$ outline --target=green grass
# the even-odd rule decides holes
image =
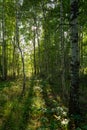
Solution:
[[[9,81],[1,82],[0,85],[1,89],[0,90],[0,130],[67,130],[68,119],[67,114],[68,110],[63,103],[61,97],[58,93],[59,92],[60,94],[59,87],[57,91],[57,86],[53,86],[51,85],[46,81],[41,80],[41,79],[32,78],[26,80],[26,89],[25,94],[22,98],[20,95],[21,95],[22,87],[22,79],[17,79],[13,81]],[[82,128],[86,129],[86,124],[84,123],[82,123]],[[83,96],[81,96],[80,100],[83,100],[81,101],[82,103],[85,97]],[[84,91],[85,93],[87,89],[85,88],[86,90]],[[54,87],[56,88],[53,88]],[[84,115],[84,112],[83,113]]]

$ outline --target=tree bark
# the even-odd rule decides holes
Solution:
[[[69,115],[70,119],[69,126],[69,130],[75,130],[79,125],[78,119],[75,117],[79,116],[79,54],[78,39],[78,19],[77,21],[78,15],[78,0],[73,0],[69,1],[72,3],[70,3],[71,9],[70,21],[71,33],[71,80],[70,93],[69,108]]]
[[[22,50],[19,44],[19,26],[18,25],[19,21],[18,16],[19,18],[19,8],[18,10],[19,5],[20,4],[16,3],[17,8],[16,11],[16,29],[15,33],[16,39],[16,45],[20,52],[21,56],[22,65],[23,79],[23,84],[22,93],[21,94],[23,95],[25,91],[25,81],[26,79],[25,70],[24,57]]]
[[[43,55],[44,61],[43,59],[44,63],[43,61],[43,67],[42,72],[46,78],[49,74],[49,67],[48,62],[49,56],[48,52],[47,47],[49,41],[48,38],[48,34],[47,29],[48,27],[47,22],[46,13],[44,5],[44,1],[42,1],[41,5],[42,3],[42,9],[43,21],[44,19],[43,23],[44,37],[44,42],[43,40],[44,44],[44,57]]]
[[[37,21],[36,26],[36,33],[37,37],[38,49],[38,73],[39,75],[41,71],[41,67],[40,54],[40,47],[39,34],[39,23]]]
[[[64,100],[65,86],[65,62],[64,57],[65,59],[64,54],[64,36],[63,23],[64,19],[63,18],[63,2],[64,1],[60,0],[60,43],[61,53],[60,51],[61,55],[61,77],[62,91],[62,96]]]
[[[16,60],[15,62],[15,52],[16,48],[15,43],[15,39],[14,37],[13,46],[13,60],[12,58],[13,64],[13,77],[14,79],[16,75],[15,70],[15,66],[16,68],[15,64]]]
[[[7,64],[6,59],[6,46],[5,33],[5,10],[4,5],[5,7],[5,1],[3,0],[3,4],[2,7],[3,5],[2,10],[2,79],[5,80],[7,76],[7,65],[6,62]]]
[[[34,54],[34,73],[36,76],[36,29],[34,29],[33,32],[34,33],[33,42]],[[36,18],[34,18],[34,27],[36,24]]]

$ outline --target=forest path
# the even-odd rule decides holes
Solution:
[[[0,91],[1,102],[2,104],[1,106],[0,117],[0,129],[3,130],[43,130],[67,130],[67,125],[68,121],[67,116],[67,108],[63,105],[61,100],[59,96],[54,94],[53,93],[50,85],[45,81],[39,79],[31,78],[33,79],[28,79],[26,85],[26,91],[24,96],[20,98],[19,96],[21,92],[21,81],[19,80],[15,82],[15,81],[9,83],[9,87],[7,82],[2,84],[6,86]]]

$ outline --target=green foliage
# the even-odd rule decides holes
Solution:
[[[84,125],[82,128],[82,129],[87,130],[87,125]]]
[[[82,129],[78,127],[78,128],[75,129],[77,130],[82,130]]]
[[[63,124],[66,120],[67,114],[63,114],[64,112],[67,113],[62,104],[61,106],[62,98],[64,101],[64,105],[65,103],[67,107],[69,97],[70,87],[70,79],[71,81],[70,72],[71,51],[70,36],[70,7],[69,0],[63,1],[63,15],[64,51],[64,58],[65,80],[65,88],[64,95],[62,92],[63,90],[61,82],[62,71],[61,62],[61,55],[62,55],[61,51],[60,40],[60,31],[61,27],[60,20],[60,1],[56,0],[24,0],[22,5],[17,5],[18,0],[16,1],[8,0],[0,1],[0,43],[0,103],[1,109],[0,113],[1,119],[0,123],[4,126],[2,129],[16,130],[27,129],[28,123],[33,124],[33,122],[39,124],[38,128],[34,127],[33,125],[29,126],[30,129],[49,129],[56,130],[57,128],[62,129],[67,129],[67,124]],[[87,119],[86,115],[87,111],[86,109],[87,75],[87,19],[86,15],[87,9],[87,1],[81,0],[79,3],[78,24],[79,40],[79,52],[80,50],[79,58],[81,63],[80,68],[80,100],[81,110],[86,121]],[[18,80],[12,81],[8,80],[14,78],[22,77],[22,66],[20,53],[18,49],[17,42],[18,42],[21,48],[25,61],[25,72],[27,76],[31,76],[34,71],[34,40],[35,38],[35,49],[36,71],[37,77],[30,78],[30,82],[27,86],[26,91],[24,97],[19,99],[22,87],[21,83],[22,81]],[[5,43],[5,49],[4,54],[6,71],[7,75],[7,81],[2,82],[1,79],[2,79],[3,65],[4,67],[2,54],[3,52],[3,43]],[[85,130],[87,129],[85,122],[80,119],[84,118],[76,114],[73,118],[79,122],[82,121],[81,128]],[[36,81],[40,76],[43,80],[40,81],[40,89]],[[53,116],[51,121],[50,119],[52,114]],[[19,38],[16,37],[17,33]],[[48,87],[50,82],[51,86]],[[17,121],[15,120],[17,116]],[[2,123],[4,120],[4,124]]]

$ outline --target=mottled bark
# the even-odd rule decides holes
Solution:
[[[70,116],[69,128],[70,130],[74,130],[78,127],[79,123],[77,118],[75,117],[79,115],[79,54],[78,39],[78,19],[77,21],[78,15],[78,0],[71,0],[70,6],[71,6],[70,24],[71,28],[71,80],[70,93],[69,108],[69,118]]]

